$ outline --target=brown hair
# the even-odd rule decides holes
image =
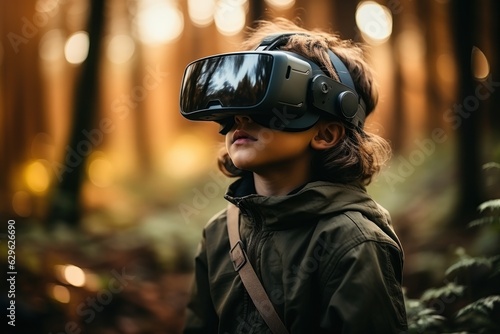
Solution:
[[[342,61],[346,66],[354,82],[356,90],[366,104],[366,112],[367,116],[373,111],[378,101],[378,94],[372,72],[364,59],[363,50],[360,46],[348,40],[342,40],[338,35],[318,30],[309,31],[286,19],[280,18],[273,21],[258,21],[256,29],[249,29],[249,36],[242,45],[243,50],[254,50],[266,36],[282,32],[285,33],[296,32],[300,34],[291,36],[287,43],[279,49],[293,52],[309,59],[316,63],[332,78],[339,81],[338,75],[332,65],[328,53],[328,49],[332,50]],[[323,180],[341,183],[358,183],[369,184],[373,177],[390,157],[391,150],[387,141],[379,136],[364,131],[345,122],[341,122],[345,129],[345,134],[338,144],[329,149],[317,152],[312,163],[312,175],[315,180]],[[220,170],[228,176],[243,176],[246,172],[235,167],[225,150],[221,150],[218,162]]]

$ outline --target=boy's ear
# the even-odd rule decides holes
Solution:
[[[345,129],[343,125],[338,122],[321,122],[317,124],[317,130],[315,135],[311,140],[311,147],[316,150],[324,150],[333,147],[344,137],[345,133]]]

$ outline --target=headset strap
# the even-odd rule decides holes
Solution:
[[[349,87],[355,92],[356,92],[355,86],[351,76],[346,66],[345,65],[335,53],[329,49],[328,48],[328,53],[333,66],[338,76],[339,76],[340,82]]]
[[[289,33],[283,33],[273,34],[269,35],[264,38],[256,49],[256,51],[274,50],[286,44],[289,40],[290,36],[298,34],[306,35],[306,34],[298,32],[299,33],[291,32]]]
[[[308,36],[308,34],[299,32],[292,32],[288,33],[275,34],[269,35],[264,38],[256,49],[257,51],[272,50],[279,48],[287,43],[291,36],[299,34],[300,35]],[[328,54],[334,68],[336,72],[339,77],[341,83],[345,84],[355,92],[356,90],[352,79],[350,74],[345,65],[340,59],[332,50],[328,49]]]
[[[229,204],[227,210],[227,227],[230,244],[230,250],[229,254],[235,270],[237,271],[245,287],[255,306],[268,326],[274,334],[288,334],[288,331],[276,311],[266,292],[252,266],[249,260],[240,238],[239,227],[239,208],[232,204]]]
[[[332,50],[328,49],[328,54],[333,67],[339,78],[340,82],[350,88],[358,97],[358,108],[355,119],[347,120],[357,126],[362,128],[366,117],[366,105],[364,101],[358,93],[355,87],[354,82],[345,64]],[[300,35],[309,36],[308,34],[301,32],[289,32],[287,33],[279,33],[266,36],[255,50],[258,51],[274,50],[286,45],[291,36],[299,34]]]

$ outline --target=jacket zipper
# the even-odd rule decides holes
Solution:
[[[247,247],[246,251],[251,262],[255,264],[255,269],[258,275],[260,275],[260,268],[258,268],[257,264],[259,241],[262,237],[262,227],[263,223],[261,218],[256,211],[258,211],[250,207],[246,212],[251,219],[252,227],[250,234],[249,232]]]

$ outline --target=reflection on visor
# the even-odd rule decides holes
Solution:
[[[265,98],[272,69],[273,56],[265,54],[241,54],[220,56],[203,59],[188,66],[185,73],[180,103],[184,113],[189,113],[204,109],[216,108],[249,107],[259,104]]]

